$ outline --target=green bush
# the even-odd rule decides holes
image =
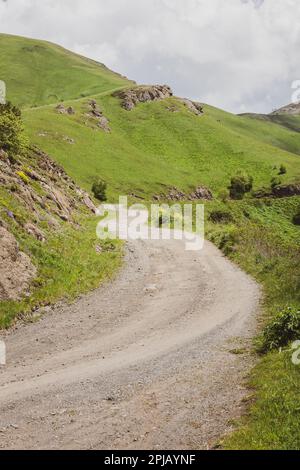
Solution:
[[[231,178],[231,183],[229,187],[228,187],[230,194],[231,199],[239,200],[243,199],[244,195],[252,190],[253,186],[253,179],[251,176],[245,175],[238,175],[236,176]]]
[[[295,225],[299,225],[300,227],[300,207],[298,211],[298,212],[293,218],[293,224]]]
[[[271,180],[271,188],[273,189],[278,186],[281,185],[281,180],[279,178],[275,177],[274,176]]]
[[[92,191],[94,195],[95,198],[102,202],[106,201],[107,199],[106,192],[107,188],[107,184],[103,181],[101,180],[97,180],[93,183],[92,187]]]
[[[228,201],[229,195],[228,191],[224,189],[220,191],[218,197],[219,195],[220,200],[224,203],[226,203]]]
[[[284,175],[288,172],[287,171],[286,167],[282,164],[280,167],[279,171],[279,175]]]
[[[23,125],[20,110],[9,103],[4,104],[0,104],[0,149],[4,150],[7,154],[13,158],[14,156],[23,154],[27,149],[28,145],[28,141],[23,132]]]
[[[230,212],[221,210],[215,210],[211,212],[208,219],[214,223],[229,223],[233,221],[233,218]]]
[[[261,352],[265,352],[287,346],[291,342],[300,339],[300,310],[295,308],[288,307],[284,310],[275,316],[275,317],[271,322],[264,330],[262,338],[262,342],[260,348]]]
[[[228,226],[223,226],[221,230],[215,230],[209,234],[209,238],[227,257],[236,251],[236,247],[239,241],[239,236],[238,231],[236,227],[227,225]]]

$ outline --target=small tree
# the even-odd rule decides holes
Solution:
[[[286,167],[282,164],[280,167],[279,171],[279,175],[284,175],[288,172],[287,171]]]
[[[107,184],[103,181],[99,179],[98,179],[93,183],[92,187],[92,191],[94,195],[95,198],[103,202],[107,200],[106,192],[107,188]]]
[[[23,132],[23,125],[21,117],[21,111],[9,102],[5,104],[0,104],[0,149],[4,150],[8,155],[12,157],[23,154],[26,150],[28,146],[28,141]]]
[[[231,183],[229,187],[230,197],[233,199],[239,200],[243,199],[244,195],[252,190],[253,186],[253,179],[251,176],[245,175],[238,175],[232,178],[231,179]]]

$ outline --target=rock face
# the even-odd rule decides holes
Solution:
[[[160,100],[162,100],[173,96],[173,93],[171,89],[168,85],[156,85],[152,86],[140,86],[130,89],[115,92],[113,95],[121,99],[122,101],[122,107],[128,111],[132,110],[138,103],[142,103]]]
[[[11,161],[8,156],[4,151],[0,151],[0,184],[9,191],[28,213],[31,217],[33,216],[37,223],[42,220],[47,220],[51,221],[52,226],[57,225],[55,218],[72,222],[73,216],[77,209],[85,207],[89,211],[96,213],[96,208],[88,194],[77,186],[71,178],[65,173],[64,169],[50,159],[48,155],[35,148],[33,148],[29,156],[23,161]],[[42,231],[35,227],[31,223],[25,227],[25,230],[39,240],[43,239]],[[12,213],[11,218],[15,215]]]
[[[30,284],[36,273],[36,269],[28,256],[20,251],[18,244],[14,236],[10,233],[4,227],[0,225],[0,300],[18,300],[29,288]]]
[[[0,300],[17,300],[28,292],[31,281],[36,275],[36,269],[27,255],[20,251],[16,238],[9,231],[10,222],[14,224],[16,229],[42,243],[46,242],[47,234],[54,230],[59,230],[64,221],[78,227],[78,216],[90,212],[96,213],[96,208],[88,194],[77,186],[59,165],[50,159],[50,157],[36,148],[32,148],[26,156],[11,159],[4,150],[0,150],[0,186],[6,191],[8,198],[0,202]]]

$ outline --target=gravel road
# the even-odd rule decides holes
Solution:
[[[223,434],[231,430],[232,420],[240,415],[248,392],[244,387],[244,379],[253,364],[253,358],[249,352],[252,337],[255,333],[260,292],[256,283],[228,260],[208,241],[201,252],[187,252],[182,241],[143,241],[129,242],[124,267],[116,279],[70,305],[54,307],[35,323],[17,326],[3,335],[7,345],[7,366],[0,368],[0,448],[13,449],[210,449]],[[242,355],[232,352],[242,349]]]

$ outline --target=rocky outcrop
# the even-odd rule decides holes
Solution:
[[[213,199],[213,195],[210,189],[207,188],[203,186],[200,186],[196,188],[195,192],[191,193],[190,198],[192,200],[211,200]]]
[[[205,200],[209,201],[213,199],[213,195],[211,191],[207,188],[203,186],[199,186],[194,191],[190,193],[186,193],[182,191],[175,187],[171,188],[168,194],[162,194],[154,196],[154,200],[158,201],[162,200],[179,201],[186,201]]]
[[[20,299],[22,295],[28,291],[31,281],[36,275],[37,270],[27,255],[19,250],[19,246],[15,238],[0,222],[0,300],[16,300]]]
[[[87,120],[85,119],[85,125],[86,125],[96,130],[102,130],[107,133],[111,132],[110,126],[109,125],[109,121],[104,115],[102,111],[99,106],[95,100],[90,100],[88,103],[88,108],[86,113],[85,114],[85,118],[88,118]]]
[[[269,197],[274,198],[283,198],[287,197],[300,196],[300,183],[298,184],[288,184],[275,186],[275,187],[271,189],[263,188],[259,190],[254,193],[254,197],[259,198],[265,198]]]
[[[173,93],[171,89],[168,85],[155,85],[151,86],[139,86],[134,88],[118,91],[112,95],[121,99],[123,108],[128,111],[132,110],[138,103],[142,103],[160,100],[162,100],[173,96]]]
[[[204,113],[203,105],[197,102],[192,101],[188,99],[179,99],[191,112],[198,116],[203,115]]]
[[[62,114],[74,115],[75,113],[75,112],[74,108],[70,106],[71,107],[66,107],[62,104],[60,104],[55,108],[57,113]]]
[[[96,208],[88,194],[77,186],[74,182],[65,172],[63,168],[49,158],[49,156],[34,147],[29,155],[25,159],[12,162],[4,151],[0,151],[0,184],[14,196],[14,197],[22,206],[37,221],[50,219],[53,226],[55,218],[72,222],[76,211],[85,208],[90,211],[96,213]],[[26,231],[30,230],[31,234],[38,239],[44,238],[37,228],[27,226]]]
[[[288,197],[299,196],[300,194],[300,184],[286,184],[288,185],[283,185],[277,186],[273,188],[272,192],[274,196],[279,198]]]
[[[118,91],[112,95],[121,99],[121,105],[125,110],[130,111],[135,108],[138,103],[142,103],[161,100],[172,97],[173,93],[171,89],[168,85],[155,85],[151,86],[138,86],[134,88]],[[202,104],[183,98],[175,98],[179,102],[183,103],[192,113],[198,116],[203,115],[204,112]],[[166,108],[171,112],[179,112],[180,110],[178,106],[174,103]]]
[[[21,237],[29,236],[41,243],[45,242],[49,233],[53,231],[59,231],[61,226],[66,222],[78,228],[78,218],[82,215],[96,212],[96,208],[88,194],[76,185],[60,165],[51,160],[49,156],[36,148],[32,148],[26,156],[18,156],[12,159],[6,152],[0,149],[0,187],[4,190],[5,198],[0,201],[0,300],[17,300],[27,293],[32,280],[36,275],[36,269],[27,255],[21,251],[15,237],[9,230],[13,225]]]

